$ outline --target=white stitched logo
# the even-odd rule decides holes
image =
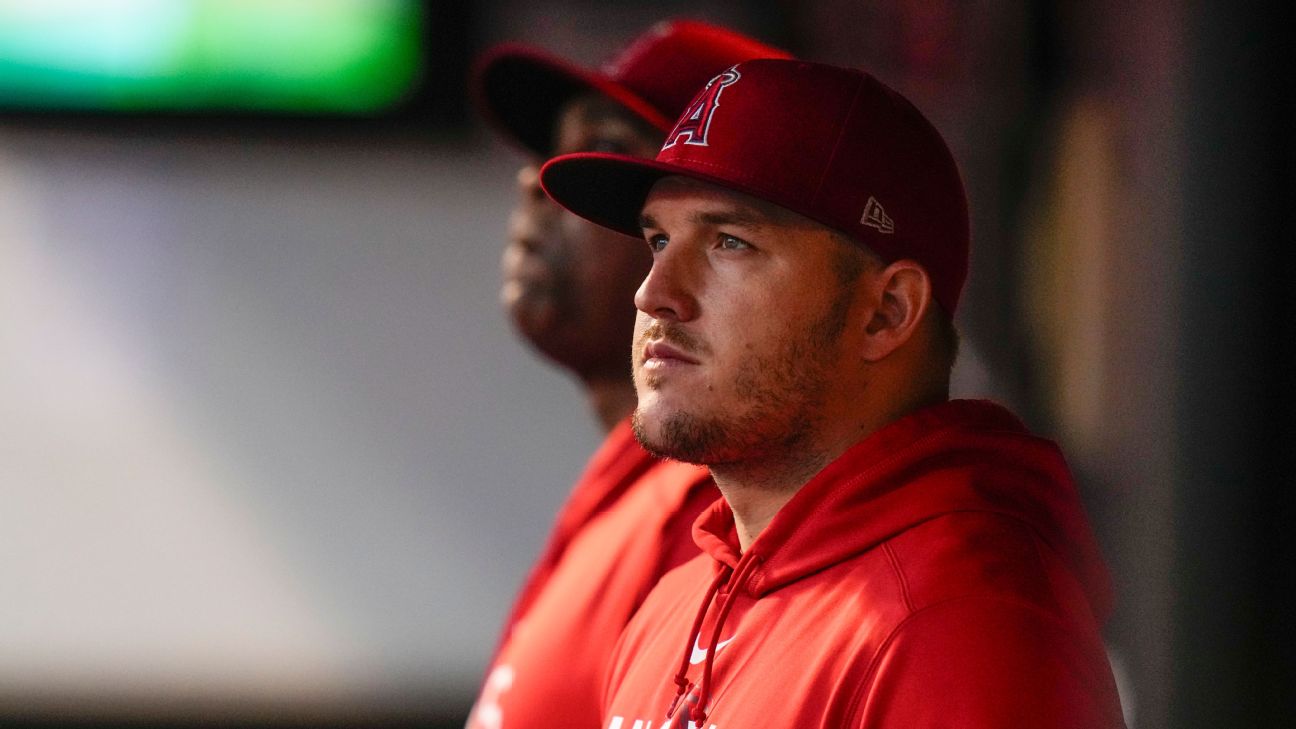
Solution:
[[[894,221],[888,216],[880,203],[874,197],[870,196],[866,204],[860,223],[867,226],[872,227],[885,234],[892,234],[895,230]]]
[[[618,716],[612,716],[609,721],[607,729],[624,729],[627,721],[626,717]],[[653,729],[655,723],[650,720],[634,719],[633,724],[629,729]],[[677,726],[672,719],[668,718],[665,722],[659,725],[663,729]],[[694,722],[690,721],[688,724],[688,729],[703,729]],[[718,729],[717,725],[713,723],[708,723],[709,729]]]
[[[503,726],[504,712],[500,702],[502,695],[508,691],[514,683],[515,673],[513,668],[507,665],[501,665],[491,671],[476,705],[473,709],[468,720],[466,729],[499,729]]]
[[[741,77],[736,64],[711,79],[693,100],[665,141],[662,150],[670,148],[681,141],[686,145],[701,146],[708,146],[707,137],[715,111],[720,103],[720,98],[725,88],[736,83]]]
[[[696,665],[702,662],[706,659],[706,651],[699,646],[695,637],[695,643],[692,650],[689,661],[691,665]],[[737,637],[735,636],[727,640],[717,643],[715,653],[717,654]]]

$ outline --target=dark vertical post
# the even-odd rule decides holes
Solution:
[[[1291,175],[1293,137],[1290,3],[1205,2],[1192,5],[1186,18],[1185,177],[1183,184],[1184,272],[1176,417],[1178,421],[1176,483],[1175,653],[1171,717],[1174,727],[1263,727],[1292,725],[1294,641],[1293,554],[1296,434],[1293,430],[1293,372],[1292,249],[1296,242],[1291,211],[1296,204]],[[1148,285],[1155,285],[1155,272],[1149,272]]]

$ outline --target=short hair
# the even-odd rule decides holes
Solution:
[[[880,268],[885,266],[885,261],[865,245],[845,234],[835,230],[831,230],[832,237],[839,243],[831,264],[839,284],[844,288],[854,285],[862,274],[871,268]]]

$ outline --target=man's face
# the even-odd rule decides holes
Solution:
[[[501,301],[518,332],[551,359],[574,371],[579,377],[625,376],[625,346],[633,326],[633,293],[651,265],[649,254],[631,239],[582,220],[549,200],[539,185],[538,162],[521,168],[517,177],[519,197],[510,220],[508,244],[503,253]],[[555,154],[585,151],[614,152],[652,158],[660,145],[661,134],[610,102],[594,97],[581,97],[565,106],[556,127]]]
[[[635,416],[635,432],[647,449],[665,456],[712,466],[754,459],[784,457],[812,440],[849,368],[861,366],[850,345],[861,335],[854,282],[862,269],[851,270],[849,244],[821,225],[747,196],[673,176],[656,183],[643,208],[644,236],[654,257],[651,271],[634,297],[638,313],[633,354],[634,376],[639,403]]]

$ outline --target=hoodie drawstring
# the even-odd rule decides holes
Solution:
[[[736,572],[724,566],[709,588],[690,632],[681,666],[674,679],[677,686],[677,694],[672,701],[667,713],[668,720],[681,705],[681,699],[686,696],[688,689],[687,673],[693,648],[697,643],[706,614],[721,585],[730,582],[727,598],[722,601],[719,613],[707,647],[701,685],[696,700],[696,716],[690,708],[688,701],[684,701],[679,726],[688,729],[691,722],[701,727],[707,717],[706,706],[709,699],[712,674],[717,645],[725,623],[744,583],[757,564],[757,559],[750,559],[740,563]]]
[[[709,586],[689,633],[688,642],[679,669],[674,677],[677,688],[676,696],[672,700],[667,711],[667,719],[673,715],[681,700],[686,695],[689,685],[686,675],[690,664],[691,650],[701,631],[701,627],[707,611],[720,586],[727,580],[732,573],[731,569],[723,565],[716,577]]]

